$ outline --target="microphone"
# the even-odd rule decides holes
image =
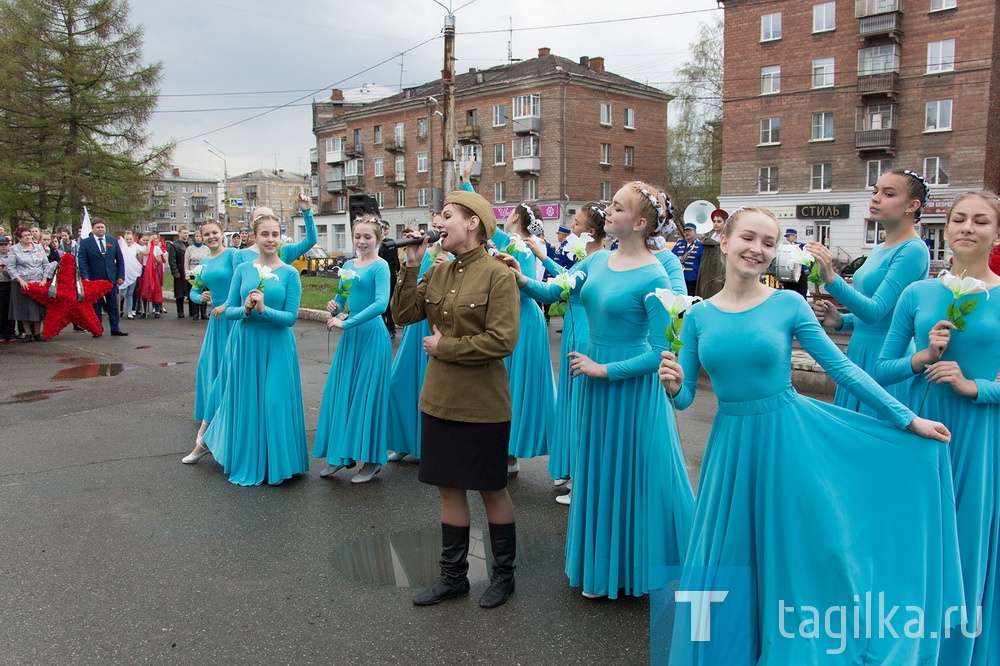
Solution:
[[[382,245],[387,248],[394,249],[411,245],[422,243],[425,238],[431,243],[437,242],[441,237],[441,233],[434,229],[427,231],[425,235],[413,238],[409,238],[391,239],[387,238],[382,240]]]

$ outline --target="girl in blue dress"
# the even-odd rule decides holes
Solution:
[[[518,396],[513,405],[508,462],[508,474],[515,477],[519,471],[518,458],[531,458],[548,454],[555,418],[556,391],[549,349],[548,332],[543,313],[537,302],[522,292],[521,299],[520,332],[514,353],[505,359],[512,396]],[[497,249],[516,258],[523,273],[535,279],[540,264],[525,241],[516,248],[512,235],[516,235],[523,241],[543,231],[541,212],[535,204],[522,203],[515,207],[506,222],[506,232],[498,229],[491,238]]]
[[[381,317],[388,305],[390,293],[389,265],[376,254],[381,238],[381,223],[374,216],[366,215],[353,224],[354,258],[343,266],[337,297],[328,303],[327,310],[334,316],[347,305],[350,311],[346,320],[333,317],[327,322],[328,331],[335,328],[344,330],[332,359],[320,407],[313,456],[326,459],[330,465],[319,474],[327,478],[342,469],[355,467],[357,460],[365,463],[350,482],[357,484],[371,481],[386,461],[386,431],[390,367],[392,362],[391,340]]]
[[[813,307],[823,325],[838,331],[853,331],[847,350],[847,357],[869,375],[873,375],[876,363],[891,322],[894,309],[901,293],[909,284],[927,278],[929,270],[929,253],[926,245],[917,233],[916,226],[930,190],[922,177],[910,170],[893,170],[882,175],[875,184],[870,201],[868,218],[882,225],[885,230],[885,242],[877,244],[853,276],[853,287],[834,271],[832,252],[821,243],[811,242],[806,248],[818,262],[819,274],[828,292],[849,309],[850,314],[842,316],[830,300],[817,300]],[[843,387],[837,387],[833,404],[874,416],[876,412]],[[886,388],[898,400],[904,401],[910,381],[906,380]]]
[[[549,473],[557,488],[566,487],[571,476],[579,439],[580,393],[578,389],[580,382],[573,382],[569,370],[569,353],[574,350],[587,349],[589,329],[585,310],[579,292],[571,289],[564,316],[560,352],[554,421],[549,442]],[[569,229],[576,238],[587,232],[593,239],[585,247],[586,257],[602,249],[606,234],[604,230],[605,206],[598,202],[590,202],[579,208]],[[575,265],[583,260],[575,257],[574,266],[568,269],[554,262],[547,254],[542,244],[533,243],[528,246],[551,275],[575,275]],[[557,496],[556,501],[564,505],[570,505],[570,493]],[[552,297],[559,300],[562,294],[540,296],[540,302],[550,302]]]
[[[423,338],[432,335],[429,323],[425,319],[405,327],[390,370],[387,433],[393,448],[387,459],[390,462],[402,461],[408,457],[419,460],[421,453],[421,418],[418,405],[429,358],[423,348]],[[436,261],[447,261],[450,254],[442,251],[439,244],[428,247],[421,262],[418,274],[418,282]],[[440,216],[435,216],[435,225]]]
[[[937,663],[938,637],[946,623],[945,608],[962,603],[953,489],[948,467],[948,432],[944,425],[918,418],[845,357],[824,332],[806,302],[795,291],[773,290],[760,282],[775,253],[782,231],[771,213],[758,209],[741,209],[730,217],[719,246],[726,259],[726,284],[718,294],[692,308],[682,320],[680,364],[672,353],[664,352],[659,375],[681,409],[692,404],[702,366],[707,370],[719,403],[703,462],[682,588],[716,590],[714,572],[737,566],[747,577],[749,601],[738,627],[713,627],[713,635],[747,629],[748,641],[699,644],[716,663],[736,663],[735,653],[756,664],[882,663],[889,664]],[[881,416],[880,420],[798,395],[791,383],[791,347],[793,335],[839,384],[847,387]],[[914,618],[907,605],[923,610],[925,640],[904,636],[904,624]],[[898,607],[894,633],[879,630],[879,606]],[[683,621],[674,624],[674,644],[687,646],[690,627]]]
[[[305,473],[309,465],[297,347],[292,327],[297,319],[301,295],[301,284],[297,271],[280,260],[278,253],[281,236],[279,220],[263,215],[253,222],[260,254],[257,261],[243,263],[236,269],[226,305],[226,317],[237,322],[226,352],[241,362],[226,364],[219,406],[203,438],[218,462],[222,464],[231,482],[240,485],[279,484],[295,475]]]
[[[210,452],[202,439],[210,423],[214,410],[210,394],[226,356],[226,348],[230,334],[236,322],[224,316],[226,307],[225,302],[221,302],[210,311],[208,323],[196,370],[194,418],[201,422],[193,451],[182,459],[182,463],[193,465]],[[209,256],[200,263],[200,272],[193,285],[190,295],[191,301],[198,305],[213,305],[212,294],[222,300],[223,295],[228,297],[235,268],[239,263],[237,251],[223,247],[223,231],[218,221],[212,220],[204,223],[201,227],[202,241],[209,250]]]
[[[967,612],[961,622],[966,626],[945,640],[940,663],[951,666],[1000,664],[1000,581],[997,574],[1000,563],[1000,384],[996,381],[1000,367],[1000,279],[988,266],[990,251],[1000,240],[1000,203],[992,192],[969,192],[956,197],[948,215],[945,236],[954,258],[950,277],[982,280],[981,287],[957,297],[941,279],[928,279],[909,286],[901,296],[878,363],[877,378],[884,383],[912,379],[906,404],[926,417],[942,421],[953,432],[950,453],[955,489],[962,568]],[[946,315],[952,304],[958,309],[960,328]],[[914,337],[920,351],[910,354]]]
[[[573,474],[573,494],[567,530],[565,570],[571,586],[581,587],[586,598],[645,595],[651,588],[653,568],[682,564],[689,537],[694,500],[672,414],[655,375],[661,352],[666,348],[665,332],[671,321],[658,299],[646,297],[658,288],[670,288],[668,276],[649,246],[671,218],[669,202],[655,187],[634,181],[621,188],[606,211],[605,232],[619,240],[619,248],[613,252],[602,250],[587,257],[573,269],[582,274],[575,287],[587,312],[589,339],[586,354],[577,349],[570,352],[569,373],[580,392],[578,449]],[[550,301],[562,287],[532,280],[520,273],[518,262],[506,257],[505,261],[517,274],[517,281],[525,294]]]

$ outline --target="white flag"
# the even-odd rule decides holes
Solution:
[[[119,288],[122,292],[132,284],[136,282],[142,273],[142,266],[138,260],[134,251],[128,245],[122,237],[118,237],[118,244],[122,253],[125,269],[125,281]],[[127,307],[131,307],[130,303]]]
[[[81,224],[80,230],[80,234],[79,238],[82,239],[89,237],[92,232],[92,226],[87,209],[84,206],[83,211],[83,220]]]

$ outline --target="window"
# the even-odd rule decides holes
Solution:
[[[494,185],[494,203],[502,203],[506,202],[506,182],[496,182]]]
[[[417,138],[420,139],[426,138],[428,134],[428,119],[422,117],[417,119]]]
[[[760,167],[758,174],[758,191],[762,193],[773,192],[778,192],[778,167],[774,166],[768,167]]]
[[[519,139],[514,139],[513,144],[514,158],[523,157],[539,157],[539,137],[533,136],[526,136]]]
[[[171,198],[170,201],[170,206],[173,207],[177,205],[176,200],[176,198]]]
[[[325,152],[328,154],[336,150],[335,144],[336,138],[327,138],[325,141]]]
[[[831,57],[813,60],[812,73],[812,88],[832,87],[834,84],[834,73],[835,59]]]
[[[929,132],[938,131],[948,131],[952,129],[952,100],[941,100],[937,101],[931,101],[926,103],[925,117],[925,131]]]
[[[478,113],[477,109],[470,109],[466,111],[466,122],[467,126],[478,126]]]
[[[512,99],[513,115],[513,119],[533,117],[540,117],[540,95],[535,94],[517,96]]]
[[[182,198],[182,204],[181,202],[182,207],[186,207],[188,205],[188,201],[187,198]]]
[[[950,160],[946,157],[929,157],[924,159],[923,166],[924,177],[929,185],[949,185]]]
[[[373,139],[374,144],[383,144],[382,129],[382,125],[375,125],[373,129],[374,138]]]
[[[879,105],[871,105],[858,108],[857,124],[856,131],[881,130],[896,129],[895,116],[895,104],[883,104]]]
[[[634,146],[624,146],[624,154],[623,163],[625,167],[634,167]]]
[[[891,160],[885,159],[879,160],[869,160],[867,163],[867,186],[873,187],[881,176],[885,173],[891,170]]]
[[[237,194],[243,194],[244,192],[243,188],[242,186],[238,186],[237,189]],[[169,191],[173,191],[172,187]]]
[[[172,185],[168,186],[168,191],[173,192],[177,191],[176,190],[176,186],[175,185]],[[242,188],[240,188],[240,193],[242,193]]]
[[[833,131],[833,112],[812,113],[812,118],[811,141],[817,141],[831,140],[834,138]]]
[[[182,191],[183,193],[187,193],[189,190],[188,186],[182,186]]]
[[[611,201],[611,183],[608,181],[604,181],[599,184],[599,201]]]
[[[610,126],[612,123],[612,105],[609,103],[601,103],[600,108],[600,124],[606,126]]]
[[[363,159],[358,158],[358,159],[349,160],[346,164],[345,175],[350,176],[362,176],[364,173]]]
[[[776,13],[766,14],[761,16],[761,21],[760,42],[771,41],[780,39],[782,35],[781,22],[781,12]]]
[[[522,199],[525,201],[533,201],[537,199],[537,179],[526,179],[522,181]]]
[[[335,204],[335,212],[342,213],[346,211],[346,207],[347,197],[345,196],[341,195],[336,197]]]
[[[373,160],[374,166],[374,177],[384,177],[384,158],[376,158]]]
[[[426,173],[428,170],[428,152],[417,152],[417,173]]]
[[[635,129],[635,110],[631,108],[626,108],[625,111],[624,121],[624,125],[625,129]]]
[[[400,208],[405,207],[405,189],[396,189],[395,192],[395,207]]]
[[[497,127],[504,126],[506,123],[506,105],[494,105],[492,111],[492,126]]]
[[[377,205],[380,209],[384,207],[383,196],[382,191],[374,192],[375,199]]]
[[[760,119],[760,126],[759,145],[774,145],[780,143],[780,118],[776,117]]]
[[[957,0],[930,0],[930,12],[938,11],[955,8],[957,5]]]
[[[824,2],[813,6],[813,33],[835,30],[835,22],[836,2]]]
[[[404,180],[405,170],[405,158],[402,156],[398,156],[395,158],[394,167],[395,175],[397,180]]]
[[[424,188],[422,187],[417,190],[418,201],[417,205],[420,207],[426,207],[428,204],[428,188]]]
[[[810,191],[827,191],[832,189],[832,163],[822,163],[820,164],[812,164],[810,170],[811,174],[810,179]]]
[[[882,73],[899,71],[899,44],[889,44],[859,49],[858,70],[858,76],[864,76]]]
[[[761,68],[761,94],[772,94],[780,92],[780,66],[767,66]]]
[[[611,144],[607,143],[601,143],[600,146],[600,164],[605,165],[610,165],[611,153]]]
[[[506,165],[505,156],[505,143],[500,143],[498,144],[494,144],[494,165]]]
[[[927,58],[927,73],[949,72],[954,70],[955,58],[955,39],[951,39],[928,43]]]
[[[877,222],[873,220],[866,220],[865,241],[865,245],[874,245],[885,241],[885,229]]]
[[[353,134],[354,144],[356,148],[361,147],[362,145],[362,131],[360,128],[353,130]]]
[[[335,167],[328,167],[325,172],[326,178],[326,182],[330,183],[334,181],[342,181],[344,178],[344,166],[337,166]]]

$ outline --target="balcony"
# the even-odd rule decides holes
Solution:
[[[154,186],[153,193],[152,191],[154,197],[165,197],[167,194],[166,190],[161,186]]]
[[[346,178],[346,188],[353,190],[363,190],[365,187],[365,179],[363,175],[348,175]]]
[[[193,212],[198,213],[208,212],[208,206],[204,204],[196,204],[192,206]]]
[[[874,152],[884,152],[890,155],[895,155],[896,149],[896,129],[872,129],[856,131],[856,149],[859,154]]]
[[[540,172],[540,157],[515,157],[513,160],[513,168],[515,173],[528,174],[536,174]]]
[[[404,137],[391,136],[386,138],[384,144],[385,150],[391,153],[405,153],[406,150]]]
[[[320,188],[317,186],[313,186],[311,189],[311,197],[314,202],[320,198]]]
[[[863,41],[869,38],[880,37],[889,37],[898,42],[902,34],[902,13],[898,12],[893,12],[862,17],[859,20],[859,38]]]
[[[345,151],[340,149],[330,151],[326,151],[325,160],[327,164],[341,163],[341,162],[345,161]]]
[[[537,134],[540,130],[540,116],[527,116],[512,119],[513,130],[515,134]]]
[[[902,0],[856,0],[855,5],[855,16],[859,19],[875,15],[881,15],[893,12],[903,12]]]
[[[310,161],[313,165],[318,163],[318,148],[310,148]]]
[[[899,95],[900,89],[900,75],[898,71],[885,72],[858,76],[858,94],[863,98],[867,96],[878,95],[884,95],[894,99]]]
[[[385,173],[387,184],[395,186],[405,186],[406,183],[405,172],[401,170],[400,171],[390,170]]]
[[[344,151],[344,157],[350,158],[361,157],[363,154],[363,149],[362,144],[358,143],[360,144],[347,145]]]
[[[343,178],[338,180],[329,180],[326,184],[326,188],[328,193],[337,193],[345,191],[345,182]]]
[[[476,125],[468,125],[463,127],[459,127],[457,131],[457,141],[461,144],[478,144],[480,141],[480,126]]]

